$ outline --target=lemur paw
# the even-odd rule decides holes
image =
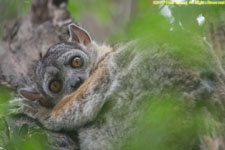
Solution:
[[[26,115],[31,118],[35,119],[39,119],[43,118],[48,115],[50,111],[46,108],[41,105],[38,101],[35,101],[27,100],[23,98],[17,98],[15,99],[10,101],[10,105],[9,114],[15,115],[18,114],[22,114]]]

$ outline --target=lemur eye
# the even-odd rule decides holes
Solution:
[[[71,60],[71,67],[76,68],[81,66],[82,64],[81,58],[77,56],[75,57]]]
[[[50,91],[54,93],[58,93],[61,89],[62,88],[61,85],[61,81],[57,80],[52,80],[49,85],[49,87]]]

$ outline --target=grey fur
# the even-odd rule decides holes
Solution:
[[[185,100],[188,99],[194,104],[196,100],[215,99],[219,101],[224,98],[222,90],[217,89],[224,89],[219,77],[215,75],[220,73],[216,67],[211,67],[216,63],[209,53],[207,70],[212,71],[216,78],[201,77],[201,72],[184,66],[181,62],[176,60],[173,54],[174,47],[163,44],[154,43],[147,45],[143,44],[139,41],[134,41],[117,44],[112,47],[104,45],[98,45],[92,41],[86,45],[82,44],[61,43],[50,48],[46,55],[40,61],[37,66],[35,79],[37,83],[37,89],[55,106],[54,109],[45,107],[36,102],[26,100],[25,98],[18,98],[10,103],[16,107],[10,111],[13,113],[21,113],[39,121],[45,128],[55,131],[65,130],[70,131],[77,130],[79,138],[79,146],[81,150],[112,150],[121,149],[123,142],[138,128],[134,124],[150,103],[152,97],[162,94],[165,90],[172,89]],[[58,73],[61,73],[60,77],[68,78],[64,84],[70,86],[72,80],[79,76],[86,79],[91,75],[89,79],[76,91],[59,101],[64,96],[73,91],[64,87],[63,94],[55,96],[47,91],[49,78]],[[78,54],[85,59],[84,69],[77,71],[71,77],[71,68],[66,68],[66,64],[74,54]]]
[[[15,109],[16,113],[23,113],[33,118],[38,120],[48,129],[57,131],[61,130],[65,130],[69,131],[74,130],[78,130],[80,150],[110,150],[121,149],[122,141],[126,139],[135,128],[135,121],[143,111],[143,105],[148,104],[145,97],[150,97],[161,92],[165,87],[170,88],[174,88],[182,94],[188,95],[190,94],[197,93],[196,97],[203,93],[211,95],[212,91],[208,90],[208,85],[206,88],[200,79],[195,73],[185,69],[176,61],[173,58],[169,52],[169,48],[165,45],[152,45],[151,50],[138,46],[135,41],[124,44],[120,44],[114,47],[114,51],[105,57],[98,66],[100,68],[106,68],[106,72],[100,76],[100,81],[96,79],[89,83],[88,88],[88,94],[85,98],[80,97],[64,107],[62,107],[59,113],[55,113],[51,110],[33,103],[24,99],[21,99],[16,102],[19,108]],[[191,84],[191,88],[186,91]],[[191,100],[195,100],[193,96]]]

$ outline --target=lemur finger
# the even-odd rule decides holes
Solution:
[[[20,98],[17,98],[9,102],[11,108],[15,108],[19,107],[24,104],[29,105],[32,107],[38,106],[40,104],[38,102],[34,101],[32,101]]]
[[[35,118],[32,116],[36,116],[34,115],[38,112],[37,111],[28,105],[24,104],[22,104],[17,108],[15,108],[9,109],[9,114],[11,115],[24,114],[28,116],[28,117]]]
[[[21,114],[18,109],[9,109],[8,114],[9,115],[14,115]]]
[[[9,109],[9,114],[11,115],[20,114],[24,114],[25,112],[29,107],[28,105],[23,104],[17,105],[15,104],[17,103],[13,103],[14,106],[16,105],[16,107],[12,107]]]
[[[12,108],[16,108],[20,106],[20,102],[16,100],[13,100],[9,102],[9,107]]]

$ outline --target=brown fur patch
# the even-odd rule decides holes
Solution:
[[[111,49],[110,51],[105,53],[99,60],[97,63],[96,67],[92,70],[94,70],[90,77],[74,92],[71,94],[65,97],[57,104],[56,105],[53,109],[52,113],[54,113],[56,115],[63,111],[65,109],[69,108],[72,102],[79,99],[84,99],[90,94],[89,92],[89,88],[90,88],[92,83],[102,82],[107,75],[106,74],[107,72],[105,67],[101,66],[100,67],[101,62],[105,60],[105,59],[111,52],[115,51],[115,49]]]
[[[89,92],[89,88],[90,88],[92,83],[94,83],[101,82],[105,77],[106,69],[105,67],[101,67],[97,69],[96,70],[81,86],[74,92],[71,95],[67,96],[60,101],[53,109],[52,113],[54,113],[58,114],[64,110],[70,107],[71,103],[79,99],[84,99],[90,94]]]

